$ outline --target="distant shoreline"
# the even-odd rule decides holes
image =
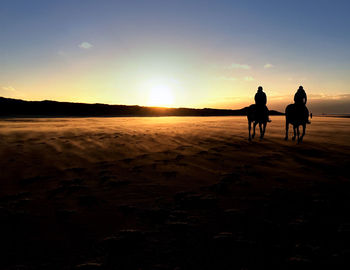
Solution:
[[[316,118],[316,116],[319,117],[327,117],[342,118],[350,118],[350,115],[348,114],[330,114],[324,115],[320,114],[322,115],[314,115]]]
[[[5,116],[1,116],[0,114],[0,122],[1,120],[22,119],[33,119],[31,118],[40,119],[53,119],[66,118],[70,119],[81,118],[154,118],[175,117],[184,117],[182,118],[191,117],[242,117],[246,117],[246,115],[207,115],[209,116],[204,115],[200,116],[192,115],[175,115],[147,116],[135,116],[131,115],[119,116],[70,116],[58,116],[36,115],[23,115]],[[272,116],[285,116],[283,115],[269,115]]]
[[[55,101],[27,101],[16,99],[12,99],[0,97],[0,117],[15,118],[42,118],[77,117],[150,117],[173,116],[243,116],[247,115],[248,107],[234,110],[230,109],[221,109],[205,108],[201,109],[187,108],[146,107],[135,105],[131,106],[127,105],[91,104],[85,103],[59,102]],[[274,110],[270,110],[270,115],[283,115],[285,114]]]

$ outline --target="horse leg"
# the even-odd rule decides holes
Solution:
[[[294,133],[292,138],[293,142],[296,138],[296,126],[293,125],[293,131]]]
[[[262,136],[263,138],[266,130],[266,127],[267,123],[265,121],[263,124],[263,131]]]
[[[248,120],[248,125],[249,135],[248,140],[251,141],[251,121]]]
[[[303,140],[304,135],[305,135],[306,126],[304,123],[302,126],[303,129],[302,134],[299,140],[300,142],[300,144]]]
[[[262,123],[259,123],[260,137],[260,139],[263,139],[263,134]]]
[[[289,124],[289,123],[286,119],[286,131],[285,140],[288,140]]]
[[[301,142],[300,141],[300,134],[299,125],[297,128],[297,143]]]
[[[253,131],[252,138],[256,137],[255,136],[255,131],[257,123],[258,122],[254,122],[253,125]]]

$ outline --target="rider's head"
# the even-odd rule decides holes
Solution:
[[[258,88],[258,92],[262,92],[263,90],[262,86],[259,86]]]
[[[299,86],[298,91],[304,91],[303,86]]]

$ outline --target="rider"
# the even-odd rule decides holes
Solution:
[[[259,86],[254,98],[257,109],[263,109],[260,111],[264,111],[265,114],[267,118],[268,123],[272,121],[269,118],[269,111],[266,105],[267,101],[267,98],[265,92],[263,92],[263,90],[262,86]]]
[[[307,100],[307,96],[305,91],[302,86],[301,85],[295,94],[294,97],[294,101],[296,105],[301,107],[304,112],[303,112],[306,119],[307,119],[307,123],[309,124],[311,123],[308,118],[309,118],[309,112],[306,106]]]

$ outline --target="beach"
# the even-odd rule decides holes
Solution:
[[[248,126],[246,117],[136,117],[82,118],[0,118],[0,226],[2,269],[215,269],[307,269],[324,266],[331,268],[348,262],[350,251],[350,138],[350,118],[314,117],[301,144],[291,140],[291,126],[289,140],[285,141],[285,121],[283,116],[272,116],[263,140],[259,140],[259,128],[255,140],[248,142]]]

